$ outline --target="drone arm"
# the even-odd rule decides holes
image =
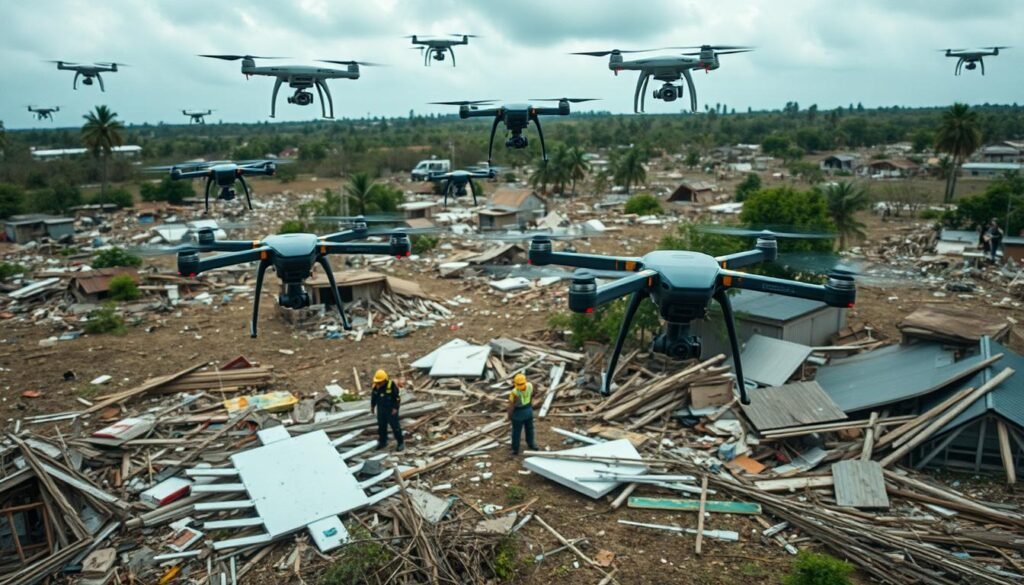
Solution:
[[[270,262],[263,258],[260,263],[257,270],[257,277],[255,285],[255,294],[254,298],[252,320],[250,326],[250,335],[253,339],[257,337],[257,326],[259,310],[259,306],[262,289],[263,281],[266,269]]]
[[[105,92],[105,89],[103,79],[101,74],[97,72],[95,76],[99,84],[101,91],[101,92]]]
[[[321,255],[340,254],[386,255],[391,255],[393,251],[390,244],[364,243],[330,242],[325,241],[318,245],[319,250]]]
[[[364,238],[368,235],[365,230],[345,230],[324,236],[320,239],[326,242],[337,243],[347,242]]]
[[[270,118],[275,117],[276,109],[276,101],[280,87],[282,83],[282,79],[279,77],[277,77],[275,83],[272,93],[271,110]]]
[[[253,210],[251,202],[251,192],[247,182],[244,177],[244,173],[239,173],[237,178],[242,187],[245,194],[247,204],[249,211]]]
[[[570,309],[576,312],[591,312],[597,307],[607,304],[631,293],[641,293],[654,286],[658,277],[658,272],[651,270],[645,270],[635,274],[623,277],[610,283],[597,287],[591,295],[579,296],[574,300],[572,291],[570,291]]]
[[[728,295],[724,289],[720,288],[715,291],[714,297],[721,307],[729,338],[738,387],[742,404],[751,404],[746,392],[745,384],[740,357],[740,352],[738,336],[735,325],[734,315],[732,309],[731,302]]]
[[[717,257],[715,259],[722,268],[741,268],[767,261],[775,260],[772,256],[760,248]]]
[[[244,240],[216,240],[212,243],[208,244],[201,244],[197,247],[204,252],[228,252],[247,251],[260,247],[260,241]]]
[[[496,130],[501,118],[496,112],[495,115],[490,133],[488,152],[488,156],[487,161],[490,166],[493,156],[493,147]]]
[[[718,277],[720,288],[736,288],[763,292],[823,302],[830,306],[844,308],[853,307],[856,295],[852,277],[830,276],[827,284],[823,285],[812,284],[789,280],[728,270],[721,270]]]
[[[548,160],[545,142],[540,120],[537,115],[533,115],[532,119],[536,126],[541,145],[542,153],[542,160],[545,164]]]
[[[528,262],[532,265],[543,266],[553,264],[598,270],[631,271],[638,271],[643,269],[643,263],[637,257],[622,257],[551,251],[551,240],[546,238],[536,238],[531,242],[528,254]]]
[[[330,265],[326,258],[322,255],[317,255],[317,261],[323,269],[326,275],[332,291],[333,299],[342,320],[343,326],[345,330],[351,330],[351,325],[348,320],[343,307],[337,285]]]
[[[610,395],[611,391],[612,379],[615,373],[618,360],[621,354],[622,348],[637,310],[643,299],[643,291],[638,290],[632,293],[632,294],[620,327],[616,342],[605,373],[602,379],[602,384],[600,390],[602,395],[606,396]]]
[[[198,268],[195,272],[196,274],[219,268],[250,262],[264,260],[268,260],[270,253],[270,248],[265,246],[261,246],[257,248],[222,254],[208,258],[198,260]]]
[[[687,85],[690,95],[691,109],[692,113],[697,111],[697,102],[695,86],[692,77],[691,71],[688,69],[684,69],[682,73]]]

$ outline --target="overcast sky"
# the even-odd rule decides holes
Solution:
[[[612,74],[605,58],[567,55],[571,51],[645,48],[709,43],[754,45],[757,52],[724,56],[719,71],[695,74],[699,108],[721,102],[737,110],[779,108],[789,100],[825,109],[860,102],[868,107],[897,105],[916,106],[1019,102],[1024,84],[1024,45],[986,60],[987,76],[971,70],[955,78],[954,63],[936,49],[1016,44],[1024,30],[1024,0],[860,0],[842,3],[824,0],[717,0],[713,2],[681,0],[511,0],[503,3],[491,0],[247,0],[243,2],[198,0],[11,0],[4,3],[0,20],[1,118],[9,129],[53,125],[35,121],[25,105],[61,105],[54,126],[78,126],[84,113],[99,103],[111,106],[126,123],[185,122],[181,109],[216,109],[211,121],[240,122],[269,120],[272,78],[241,76],[239,63],[198,58],[198,52],[289,56],[279,64],[312,64],[313,59],[364,60],[385,63],[386,67],[365,67],[361,80],[330,80],[337,117],[455,111],[427,101],[494,98],[506,100],[569,96],[603,98],[594,109],[630,113],[636,73]],[[469,33],[483,36],[456,50],[458,68],[446,61],[426,69],[403,35]],[[97,85],[71,90],[73,73],[56,69],[47,59],[127,62],[131,67],[105,75],[106,94]],[[309,120],[319,116],[319,104],[301,107],[285,103],[291,91],[281,88],[276,120]],[[677,113],[688,100],[668,103],[647,99],[648,112]]]

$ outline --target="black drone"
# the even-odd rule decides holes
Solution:
[[[492,167],[484,169],[458,170],[430,176],[428,180],[435,182],[443,182],[444,207],[447,207],[448,196],[460,198],[469,194],[473,196],[474,205],[478,204],[476,187],[473,182],[474,179],[492,179],[496,177],[499,169]]]
[[[438,105],[459,105],[459,114],[462,119],[477,117],[494,117],[490,135],[488,153],[488,164],[492,159],[494,139],[499,122],[504,122],[509,135],[506,141],[506,148],[525,149],[528,145],[528,138],[522,134],[531,121],[535,124],[541,144],[543,161],[547,161],[546,147],[539,117],[543,115],[557,115],[566,116],[570,114],[570,104],[591,101],[597,98],[544,98],[531,101],[557,101],[557,107],[539,107],[526,103],[505,104],[494,108],[479,109],[478,106],[490,104],[495,100],[431,102]]]
[[[457,34],[451,34],[452,37],[461,37],[461,40],[456,39],[428,38],[424,39],[415,34],[404,38],[410,38],[413,45],[417,45],[413,49],[419,50],[424,59],[424,66],[430,66],[430,60],[432,59],[440,62],[444,60],[447,54],[451,55],[452,66],[455,67],[455,56],[453,47],[459,45],[468,45],[469,38],[477,38],[477,35]]]
[[[333,298],[345,329],[350,330],[351,326],[344,311],[333,272],[326,257],[332,254],[357,254],[390,255],[400,258],[411,255],[411,245],[408,234],[401,231],[383,232],[368,232],[366,223],[356,223],[353,228],[324,236],[306,233],[272,235],[258,241],[216,240],[212,228],[204,228],[198,232],[198,244],[166,249],[177,253],[177,269],[180,276],[192,277],[209,270],[244,263],[258,261],[258,266],[250,334],[253,338],[257,337],[257,322],[264,275],[268,267],[273,266],[285,289],[277,298],[281,306],[294,309],[309,307],[310,301],[302,283],[310,276],[314,264],[318,264],[323,268],[332,290]],[[386,244],[364,243],[350,243],[372,235],[389,235],[391,240]],[[227,252],[210,258],[200,258],[200,252]]]
[[[31,113],[35,114],[37,120],[42,121],[43,119],[53,121],[53,113],[60,112],[60,106],[48,107],[41,107],[27,106],[27,110]]]
[[[217,161],[193,163],[183,163],[175,165],[150,167],[146,170],[161,172],[169,171],[170,178],[174,180],[202,178],[206,178],[205,189],[205,211],[209,213],[209,200],[212,186],[216,184],[220,189],[217,199],[227,201],[234,200],[236,193],[233,184],[237,181],[241,184],[249,210],[252,210],[251,191],[244,177],[256,175],[270,176],[275,175],[277,164],[291,162],[287,160],[257,160],[233,162],[229,161]]]
[[[850,308],[854,305],[856,294],[854,278],[849,272],[833,271],[823,286],[742,272],[734,270],[778,258],[777,238],[789,235],[764,231],[747,233],[758,236],[754,249],[716,258],[699,252],[660,250],[651,252],[642,257],[618,257],[553,251],[551,238],[538,235],[531,240],[528,257],[531,265],[557,264],[593,270],[626,271],[635,273],[598,287],[595,275],[586,270],[576,271],[570,287],[568,298],[570,310],[579,313],[593,313],[595,308],[630,294],[630,300],[601,387],[602,395],[610,394],[612,377],[631,323],[645,295],[658,307],[660,316],[666,323],[665,330],[653,339],[652,351],[680,359],[698,358],[702,349],[700,337],[689,335],[691,321],[705,317],[709,302],[713,299],[720,304],[728,331],[741,401],[749,405],[743,377],[739,345],[728,289],[732,288],[753,290],[820,301],[834,307]]]

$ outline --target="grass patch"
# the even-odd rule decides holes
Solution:
[[[392,554],[385,546],[373,539],[373,535],[363,526],[349,527],[350,543],[344,546],[332,565],[322,574],[319,581],[319,585],[352,585],[377,582],[372,580],[377,573],[392,560]]]
[[[852,565],[847,562],[825,554],[801,550],[793,564],[793,571],[783,579],[783,585],[852,585],[849,575],[854,571]]]
[[[508,504],[513,505],[519,504],[525,501],[527,493],[525,489],[518,485],[511,485],[506,488],[505,497]]]
[[[86,334],[103,334],[108,333],[116,335],[121,335],[125,333],[126,329],[124,321],[116,312],[113,304],[108,304],[97,310],[90,313],[84,327]]]
[[[514,536],[507,536],[500,541],[495,548],[493,565],[494,575],[499,581],[505,582],[509,582],[515,579],[522,567],[522,562],[519,551],[520,549],[519,544]]]

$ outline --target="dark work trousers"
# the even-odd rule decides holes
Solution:
[[[533,410],[531,406],[514,408],[512,415],[512,449],[513,453],[518,454],[520,449],[520,435],[525,428],[526,438],[526,443],[530,449],[536,450],[533,419]]]
[[[396,441],[398,445],[402,445],[404,442],[399,420],[399,415],[396,410],[389,406],[382,406],[378,405],[376,409],[378,432],[378,442],[381,447],[387,444],[388,435],[387,430],[390,425]]]

